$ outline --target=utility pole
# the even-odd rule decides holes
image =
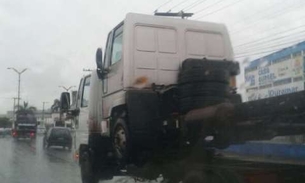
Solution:
[[[67,92],[72,88],[77,86],[74,85],[72,86],[67,87],[63,86],[59,86],[57,87],[62,88],[67,91],[65,92]]]
[[[16,102],[15,104],[16,99],[19,99],[15,97],[13,98],[12,98],[14,102],[13,105],[13,110],[12,119],[13,125],[15,122],[15,112],[16,104],[15,106]]]
[[[49,102],[42,102],[43,104],[42,116],[42,120],[43,124],[45,124],[44,117],[44,112],[45,104]]]
[[[18,92],[17,103],[18,109],[19,111],[20,103],[20,88],[21,78],[21,74],[25,72],[27,69],[28,68],[23,69],[22,71],[18,71],[17,69],[10,67],[8,68],[7,69],[15,71],[18,75]]]

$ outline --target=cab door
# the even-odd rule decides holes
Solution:
[[[76,137],[77,136],[75,141],[76,143],[76,147],[77,149],[80,144],[88,144],[88,137],[89,133],[88,128],[88,117],[89,113],[88,106],[89,102],[90,82],[90,75],[88,75],[81,80],[77,96],[77,107],[79,110],[79,114],[78,118],[75,123],[77,135],[76,133]]]
[[[123,23],[120,23],[114,30],[109,33],[107,43],[105,57],[104,62],[104,66],[108,71],[107,75],[105,75],[103,82],[103,90],[104,96],[110,95],[118,91],[123,89],[123,36]]]

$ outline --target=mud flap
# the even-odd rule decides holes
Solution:
[[[132,91],[127,91],[126,96],[126,100],[128,112],[128,124],[132,140],[132,144],[142,147],[147,147],[152,148],[156,145],[158,133],[160,132],[161,126],[162,123],[160,119],[159,104],[159,98],[157,93],[153,91],[149,90],[130,90]]]

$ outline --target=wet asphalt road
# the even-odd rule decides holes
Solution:
[[[0,139],[0,182],[3,183],[58,183],[62,182],[67,183],[81,183],[79,167],[73,159],[72,153],[65,149],[59,147],[52,148],[45,150],[42,146],[43,135],[38,135],[36,140],[22,139],[16,140],[8,136]]]
[[[72,153],[61,147],[52,147],[48,149],[43,149],[42,143],[43,141],[43,135],[37,135],[36,140],[22,139],[16,140],[9,136],[4,137],[0,137],[0,183],[81,183],[80,170],[79,166],[73,159]],[[130,177],[116,177],[112,180],[108,181],[100,181],[100,183],[135,183],[134,179]]]

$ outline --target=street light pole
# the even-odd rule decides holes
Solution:
[[[7,67],[7,69],[15,71],[18,75],[18,92],[17,103],[18,109],[16,110],[19,110],[20,105],[19,101],[20,103],[20,88],[21,78],[21,74],[25,72],[27,69],[28,68],[23,69],[22,71],[18,71],[17,69],[9,67],[8,69]]]
[[[15,119],[15,109],[16,107],[15,103],[16,105],[15,100],[19,98],[13,97],[15,98],[11,98],[14,100],[13,107],[13,113],[12,118],[14,122]]]
[[[63,86],[57,86],[60,88],[64,88],[62,89],[66,90],[67,93],[71,88],[75,87],[77,86],[71,86],[67,87]]]
[[[49,103],[47,102],[42,102],[43,104],[42,116],[42,120],[43,124],[45,124],[44,117],[44,108],[46,103]]]

